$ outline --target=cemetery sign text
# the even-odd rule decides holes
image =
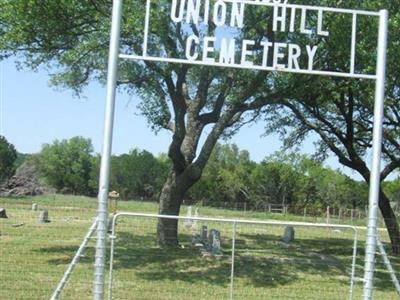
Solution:
[[[170,16],[173,22],[191,24],[198,26],[203,22],[205,26],[211,21],[217,27],[227,27],[240,29],[244,28],[244,18],[246,6],[245,2],[217,0],[210,6],[210,0],[172,0]],[[185,56],[187,60],[192,61],[198,60],[209,63],[217,62],[227,64],[247,66],[252,66],[256,65],[253,48],[257,41],[245,39],[239,41],[232,37],[223,37],[209,36],[200,37],[195,34],[190,34],[186,40]],[[262,59],[258,65],[262,67],[272,67],[278,69],[301,69],[299,61],[302,55],[306,56],[307,65],[305,69],[312,70],[315,56],[318,50],[318,45],[307,45],[303,48],[299,45],[294,43],[274,42],[264,39],[259,43],[262,47]],[[317,10],[317,27],[313,28],[307,26],[310,12],[307,8],[288,7],[284,5],[273,5],[272,23],[272,31],[304,34],[309,36],[314,33],[319,36],[328,37],[330,33],[323,28],[324,12],[321,8]],[[268,62],[273,62],[269,66]],[[200,51],[195,49],[203,49]],[[194,47],[200,45],[201,47]]]

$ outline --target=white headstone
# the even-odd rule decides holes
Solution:
[[[39,222],[42,223],[46,223],[50,222],[49,217],[48,211],[46,210],[44,210],[40,212],[39,218]]]
[[[6,213],[6,209],[4,208],[0,208],[0,218],[8,218],[7,214]]]
[[[186,228],[190,229],[191,228],[193,224],[193,220],[191,219],[192,217],[192,207],[190,206],[188,206],[186,215],[187,219],[184,220],[184,224]]]

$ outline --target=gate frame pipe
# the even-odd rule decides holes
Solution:
[[[93,300],[104,300],[104,284],[106,244],[108,219],[108,198],[109,180],[113,133],[115,102],[118,62],[121,20],[122,10],[122,0],[113,0],[111,32],[109,48],[106,105],[103,143],[99,182],[98,205],[98,217],[97,234],[94,273]]]
[[[386,65],[386,59],[388,28],[388,10],[380,10],[379,25],[378,48],[376,78],[375,105],[374,108],[374,120],[372,158],[372,163],[370,179],[369,202],[369,215],[366,248],[364,274],[364,281],[363,300],[371,300],[373,293],[373,284],[375,265],[375,256],[377,245],[377,224],[379,200],[380,184],[381,161],[383,126],[384,108]]]
[[[118,58],[149,60],[183,63],[189,63],[178,59],[166,59],[141,56],[119,55],[119,45],[122,9],[122,0],[113,0],[112,19],[109,56],[108,63],[107,92],[103,146],[100,173],[98,201],[98,214],[97,237],[95,261],[93,296],[94,300],[104,300],[105,249],[107,230],[108,209],[107,208],[108,192],[114,116]],[[307,72],[310,73],[324,75],[334,75],[347,77],[376,79],[373,140],[373,156],[370,182],[369,209],[369,216],[364,277],[364,300],[372,300],[374,264],[376,248],[376,230],[380,180],[380,167],[383,120],[383,107],[385,92],[386,60],[388,21],[388,10],[381,10],[379,14],[375,13],[352,10],[353,14],[379,15],[379,27],[377,69],[376,75],[348,74],[340,74],[325,72]],[[349,13],[349,10],[343,10],[331,8],[323,8],[326,10]],[[244,3],[250,3],[246,0],[240,0]],[[218,66],[217,62],[212,66]],[[148,8],[145,13],[148,14]]]

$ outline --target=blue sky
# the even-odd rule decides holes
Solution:
[[[19,72],[12,61],[4,61],[3,66],[2,101],[2,112],[1,121],[3,133],[9,141],[15,145],[20,152],[29,153],[39,152],[43,143],[50,143],[54,140],[68,138],[78,135],[91,138],[97,153],[101,151],[105,98],[106,92],[104,87],[94,82],[89,85],[82,98],[75,98],[71,90],[61,90],[49,85],[49,78],[45,70],[35,72],[23,70]],[[155,154],[166,152],[170,139],[170,134],[166,132],[161,132],[156,135],[149,128],[145,119],[141,116],[136,108],[138,102],[136,98],[121,94],[117,95],[113,152],[118,154],[126,152],[136,147],[148,150]],[[275,138],[259,138],[263,131],[262,123],[254,126],[244,128],[231,142],[237,143],[239,147],[250,151],[253,159],[259,160],[279,149],[281,143]]]
[[[17,150],[24,153],[34,153],[39,151],[44,143],[50,143],[57,139],[66,139],[77,135],[90,138],[92,141],[96,152],[101,152],[105,98],[105,88],[96,83],[91,83],[86,89],[82,98],[75,98],[71,90],[60,90],[50,86],[47,72],[43,69],[36,72],[23,70],[18,72],[12,60],[7,60],[0,64],[2,69],[1,95],[0,133],[16,146]],[[137,99],[119,93],[117,97],[113,149],[113,153],[118,154],[124,153],[134,148],[146,149],[156,155],[167,150],[170,139],[169,133],[161,132],[156,135],[150,130],[145,119],[141,116],[136,108]],[[244,128],[234,137],[229,142],[238,144],[239,148],[248,150],[253,160],[260,161],[266,156],[280,149],[281,143],[276,136],[262,137],[263,131],[263,123]],[[329,166],[340,169],[353,177],[358,177],[350,171],[343,169],[337,162],[337,158],[333,157],[326,162]],[[308,154],[313,152],[312,141],[307,141],[301,151]]]

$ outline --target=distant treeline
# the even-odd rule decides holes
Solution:
[[[188,202],[204,201],[208,203],[227,203],[231,206],[236,203],[248,203],[251,207],[264,203],[272,203],[302,207],[322,208],[326,206],[348,208],[364,208],[368,200],[368,186],[363,182],[354,180],[339,171],[324,166],[321,162],[303,154],[288,154],[277,152],[258,163],[251,160],[248,151],[239,149],[235,144],[218,144],[215,148],[201,179],[189,192],[186,196]],[[45,144],[40,153],[33,155],[19,155],[16,162],[19,166],[27,158],[36,165],[48,185],[63,193],[93,196],[97,195],[100,157],[94,153],[91,140],[80,137],[75,137],[68,140],[55,141],[51,144]],[[156,156],[145,150],[133,149],[130,153],[112,156],[110,189],[118,191],[123,200],[138,199],[149,201],[157,201],[170,168],[169,159],[165,153]],[[400,202],[400,179],[383,183],[385,190],[393,202]]]

